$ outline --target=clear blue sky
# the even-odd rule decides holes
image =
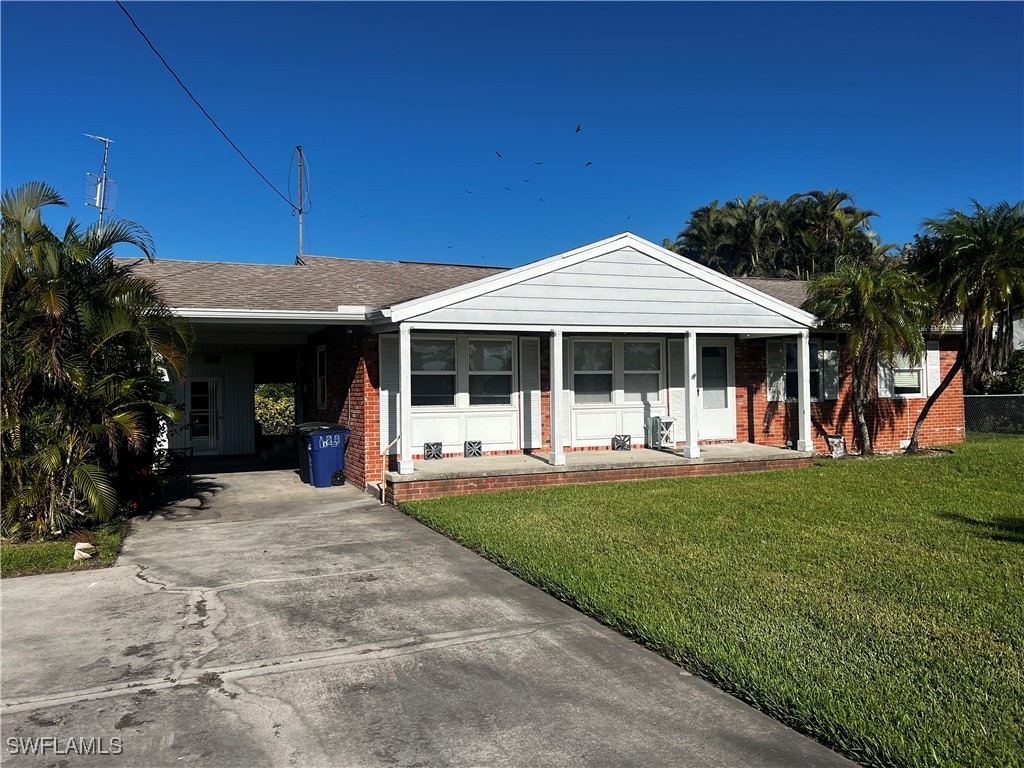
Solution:
[[[716,198],[840,188],[880,215],[873,226],[887,242],[908,242],[922,219],[978,199],[985,204],[1024,199],[1024,3],[907,3],[410,4],[132,2],[125,5],[178,74],[242,150],[280,189],[287,189],[294,146],[305,146],[312,200],[305,251],[325,255],[515,266],[627,230],[659,243],[681,231],[692,210]],[[103,146],[82,133],[113,138],[109,175],[118,181],[116,215],[139,222],[153,233],[159,258],[291,263],[297,249],[297,226],[288,206],[251,171],[188,99],[114,3],[2,2],[2,172],[4,189],[38,178],[58,187],[79,220],[94,221],[83,190],[86,172],[99,172]],[[62,227],[67,214],[56,213],[48,221]]]

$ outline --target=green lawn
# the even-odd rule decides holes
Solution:
[[[404,504],[406,512],[767,712],[866,765],[1024,766],[1024,438],[973,437],[953,455],[819,462],[810,470],[544,489]]]
[[[128,530],[128,521],[115,521],[99,527],[93,531],[54,541],[15,543],[3,542],[0,546],[0,574],[3,578],[44,573],[85,570],[112,566],[117,558]],[[75,562],[73,558],[75,542],[84,540],[93,543],[96,548],[89,551],[92,558]]]

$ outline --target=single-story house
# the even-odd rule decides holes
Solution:
[[[196,453],[245,454],[254,452],[254,384],[269,382],[296,383],[298,421],[329,421],[352,429],[345,457],[345,479],[358,487],[375,488],[386,472],[388,498],[397,499],[546,484],[694,474],[807,465],[813,453],[827,453],[829,436],[841,435],[855,448],[848,368],[839,354],[840,338],[804,310],[805,283],[781,279],[732,279],[630,233],[625,233],[513,269],[304,256],[291,265],[138,260],[133,268],[156,283],[168,304],[196,327],[197,341],[186,380],[177,384],[187,414],[186,427],[171,436],[172,447],[191,446]],[[923,403],[955,360],[957,337],[947,334],[929,341],[925,359],[879,369],[877,406],[871,415],[876,450],[895,450],[906,444]],[[924,428],[923,445],[953,444],[964,439],[962,385],[959,375],[933,408]]]

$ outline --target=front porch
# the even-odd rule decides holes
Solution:
[[[452,458],[417,462],[412,474],[386,473],[385,501],[395,504],[411,500],[509,490],[520,490],[557,485],[571,485],[705,475],[727,474],[810,467],[813,461],[813,453],[747,443],[724,443],[701,446],[700,458],[686,458],[681,453],[668,450],[636,449],[629,451],[574,451],[565,453],[565,464],[552,466],[546,455],[499,455],[476,458]]]

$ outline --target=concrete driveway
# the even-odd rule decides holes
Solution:
[[[2,581],[2,752],[4,766],[502,766],[506,765],[771,766],[849,765],[844,760],[406,517],[350,488],[312,489],[288,472],[222,474],[198,480],[202,501],[169,508],[151,520],[138,520],[116,568]]]

